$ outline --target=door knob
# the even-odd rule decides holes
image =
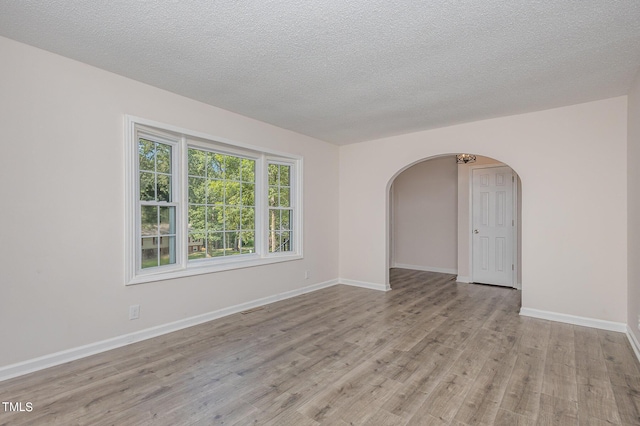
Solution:
[[[476,228],[473,232],[474,234],[478,234],[479,232]]]

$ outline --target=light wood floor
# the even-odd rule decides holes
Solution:
[[[345,286],[337,286],[273,304],[247,314],[238,314],[171,334],[0,383],[1,401],[31,401],[34,408],[31,413],[3,413],[0,405],[0,424],[15,425],[145,425],[231,424],[297,425],[479,425],[581,425],[640,424],[640,367],[624,334],[533,319],[519,316],[520,292],[510,289],[455,283],[453,275],[392,269],[392,291],[387,293]]]

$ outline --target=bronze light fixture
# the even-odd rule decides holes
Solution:
[[[476,156],[471,154],[457,154],[456,156],[456,160],[457,164],[463,164],[472,163],[476,161]]]

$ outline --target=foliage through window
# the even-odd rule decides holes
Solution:
[[[270,163],[268,166],[268,189],[269,221],[268,244],[269,252],[287,252],[292,250],[292,243],[291,239],[292,235],[291,178],[291,166],[287,165]]]
[[[141,137],[138,143],[139,167],[139,184],[141,244],[141,269],[176,263],[175,214],[175,205],[172,205],[172,184],[171,163],[172,147],[166,144],[152,141]]]
[[[188,151],[188,186],[189,190],[188,205],[189,242],[197,242],[200,249],[189,254],[189,260],[223,256],[230,256],[255,252],[255,160],[191,148]]]
[[[301,158],[266,152],[257,148],[240,146],[228,142],[222,143],[201,135],[196,136],[131,117],[128,121],[128,165],[127,228],[129,233],[127,247],[127,283],[131,284],[249,266],[254,266],[301,257],[301,223],[300,194]]]

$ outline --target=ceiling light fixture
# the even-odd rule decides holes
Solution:
[[[471,154],[457,154],[456,156],[456,160],[457,164],[463,164],[472,163],[476,161],[476,156]]]

